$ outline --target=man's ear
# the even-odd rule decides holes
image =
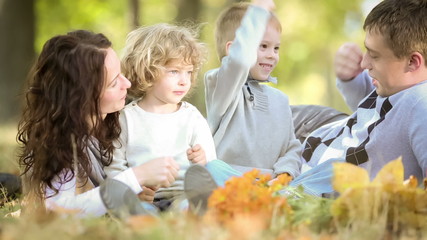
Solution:
[[[409,60],[406,71],[411,72],[415,71],[420,68],[420,67],[424,65],[425,60],[423,56],[423,55],[418,52],[414,52],[410,55]]]
[[[226,54],[228,57],[229,53],[229,49],[233,42],[234,41],[229,41],[227,42],[225,48],[226,46]]]

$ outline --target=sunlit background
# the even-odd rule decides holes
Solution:
[[[280,55],[281,60],[273,73],[279,80],[277,87],[290,97],[291,104],[318,104],[330,106],[348,112],[347,108],[335,88],[335,79],[333,69],[333,60],[335,52],[341,44],[347,41],[357,42],[362,48],[364,33],[362,29],[363,21],[367,13],[380,0],[354,0],[350,1],[338,0],[281,0],[276,2],[277,7],[276,12],[280,19],[283,26],[283,34]],[[73,29],[82,28],[104,33],[113,41],[115,49],[120,52],[124,44],[126,34],[133,29],[132,23],[131,8],[129,1],[105,0],[36,0],[36,14],[37,22],[35,47],[38,53],[44,42],[53,35],[66,32]],[[218,66],[219,62],[214,48],[213,33],[216,18],[219,12],[233,1],[221,0],[200,0],[200,11],[198,20],[202,25],[201,39],[208,44],[210,51],[209,59],[202,72]],[[147,25],[162,22],[175,23],[179,12],[178,3],[185,0],[139,0],[139,25]],[[196,94],[190,100],[204,113],[203,79],[200,75]]]
[[[6,77],[14,63],[10,66],[4,65],[16,60],[22,52],[31,51],[18,48],[12,49],[6,45],[24,40],[15,33],[23,30],[19,27],[25,14],[9,13],[5,5],[13,3],[18,11],[31,3],[32,22],[34,26],[33,33],[35,55],[39,54],[45,41],[55,35],[78,29],[87,29],[105,34],[113,43],[115,48],[119,53],[123,47],[127,33],[139,25],[148,25],[161,22],[180,23],[190,19],[201,25],[200,39],[207,44],[210,52],[208,60],[201,73],[218,66],[219,62],[215,50],[213,33],[216,18],[221,10],[234,1],[229,0],[65,0],[0,0],[0,29],[2,33],[0,40],[0,116],[0,135],[10,137],[11,146],[15,146],[14,137],[19,116],[20,102],[23,98],[24,86],[24,76],[29,69],[14,70],[24,72],[16,75],[22,77]],[[348,113],[349,111],[335,87],[335,78],[333,68],[334,54],[341,44],[348,41],[356,42],[363,48],[364,33],[362,27],[366,15],[380,0],[276,0],[276,13],[281,20],[283,31],[280,52],[280,61],[272,75],[278,78],[276,87],[288,95],[292,104],[317,104],[329,106]],[[200,74],[196,92],[188,99],[205,115],[203,76]],[[2,149],[10,149],[9,145],[3,145]],[[8,13],[8,23],[4,20]],[[9,118],[9,112],[15,115]],[[9,151],[0,151],[2,155]],[[9,156],[4,157],[11,160]]]

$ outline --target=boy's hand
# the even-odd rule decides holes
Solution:
[[[192,147],[187,150],[187,154],[188,160],[192,162],[197,164],[204,165],[207,163],[206,159],[205,152],[201,146],[199,145],[201,144],[196,144],[196,145]]]
[[[276,178],[273,179],[268,182],[268,185],[272,185],[277,179],[278,181],[278,177],[283,174],[284,175],[288,176],[289,178],[290,176],[293,181],[293,178],[289,173],[285,172],[284,173],[277,175]]]
[[[353,43],[344,43],[338,50],[335,56],[334,67],[336,76],[343,81],[347,81],[351,80],[363,71],[360,64],[362,60],[363,56],[363,52],[357,44]]]
[[[269,11],[273,11],[275,8],[275,4],[273,0],[253,0],[252,3],[254,5],[265,9]]]
[[[139,193],[138,196],[141,201],[143,201],[151,203],[153,202],[155,193],[158,189],[159,188],[152,187],[148,187],[142,186],[143,192]]]

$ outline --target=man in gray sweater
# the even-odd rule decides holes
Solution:
[[[414,176],[419,180],[426,178],[427,162],[427,94],[427,31],[427,0],[385,0],[380,3],[370,12],[365,21],[364,28],[366,32],[365,45],[367,52],[363,55],[357,45],[348,43],[343,45],[337,52],[335,67],[338,79],[337,84],[347,103],[355,112],[347,118],[324,126],[311,133],[303,145],[303,168],[319,168],[319,164],[332,160],[344,161],[358,165],[368,170],[372,179],[384,165],[401,156],[404,168],[404,177]],[[297,179],[304,185],[307,180]]]
[[[337,85],[348,104],[355,112],[346,118],[324,125],[310,134],[302,145],[303,150],[301,160],[303,164],[302,173],[291,182],[291,186],[302,185],[306,192],[317,195],[333,192],[331,181],[333,174],[333,162],[348,162],[365,168],[372,179],[383,166],[401,156],[404,169],[404,177],[413,176],[420,180],[426,177],[427,165],[427,130],[425,126],[427,122],[427,34],[427,0],[384,0],[371,11],[365,20],[364,27],[366,32],[365,45],[367,51],[362,57],[362,51],[353,44],[346,44],[338,51],[335,66],[338,79]],[[195,176],[203,169],[188,169],[189,176]],[[207,174],[202,178],[193,177],[192,180],[199,179],[198,184],[203,186],[203,180],[207,179]]]

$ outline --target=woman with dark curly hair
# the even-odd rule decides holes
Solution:
[[[117,208],[117,199],[125,202],[124,194],[128,189],[137,194],[143,190],[141,186],[168,187],[175,180],[180,166],[171,158],[163,158],[154,160],[127,170],[113,178],[119,181],[105,181],[104,166],[111,164],[114,148],[113,142],[118,139],[121,130],[118,119],[118,111],[123,108],[130,81],[121,74],[120,62],[108,39],[102,34],[96,34],[82,29],[63,35],[56,36],[47,41],[30,74],[26,96],[26,104],[19,124],[17,138],[21,145],[19,163],[22,168],[24,192],[26,196],[26,207],[37,209],[72,209],[82,216],[92,215],[97,216],[105,214],[108,208]]]

